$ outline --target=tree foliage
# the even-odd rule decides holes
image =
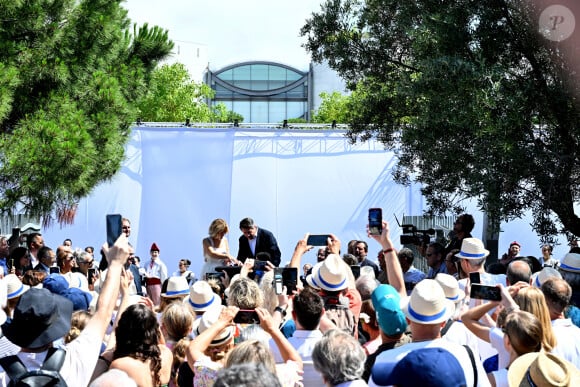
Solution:
[[[545,241],[561,230],[580,236],[580,220],[574,212],[574,204],[578,199],[580,121],[577,85],[569,80],[571,72],[558,43],[543,39],[538,31],[538,12],[533,3],[510,0],[453,0],[443,3],[433,0],[404,1],[386,0],[329,0],[304,25],[301,34],[307,38],[306,47],[316,61],[327,60],[355,92],[351,101],[350,136],[354,142],[376,136],[400,156],[394,177],[405,184],[413,180],[423,183],[423,192],[434,214],[457,209],[463,198],[477,198],[481,209],[497,221],[514,219],[530,209],[534,216],[534,227]]]
[[[339,92],[335,91],[330,94],[325,92],[320,93],[321,103],[318,109],[314,112],[312,120],[313,123],[332,123],[334,120],[337,123],[347,123],[349,119],[349,111],[348,105],[350,96],[343,95]]]
[[[184,65],[180,63],[166,64],[153,71],[150,84],[147,93],[138,105],[140,112],[139,116],[142,121],[157,122],[182,122],[188,119],[192,122],[233,122],[234,119],[243,120],[241,115],[227,110],[225,105],[219,104],[214,107],[208,106],[205,100],[213,97],[214,91],[206,84],[194,82]]]
[[[111,177],[119,170],[130,130],[130,125],[136,118],[137,110],[134,103],[146,93],[150,74],[160,60],[168,54],[173,46],[165,30],[145,25],[131,29],[126,10],[120,6],[121,0],[34,0],[26,1],[0,0],[0,208],[5,212],[16,210],[35,216],[44,216],[45,223],[57,215],[61,221],[73,221],[69,216],[77,201],[88,194],[100,182]]]

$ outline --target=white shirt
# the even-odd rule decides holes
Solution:
[[[167,269],[166,265],[158,258],[154,262],[148,261],[145,267],[146,271],[146,276],[150,278],[159,278],[162,283],[168,278]]]
[[[303,361],[303,368],[304,372],[302,382],[305,387],[314,387],[323,386],[324,384],[321,374],[317,372],[314,368],[312,360],[312,352],[316,344],[323,336],[322,332],[319,329],[311,331],[307,330],[296,330],[288,340],[292,346],[296,349]],[[271,339],[269,343],[271,351],[274,357],[276,363],[285,363],[274,341]]]
[[[250,249],[253,255],[255,256],[256,253],[255,252],[257,240],[257,235],[256,233],[256,237],[252,238],[254,239],[249,239],[248,241]],[[256,231],[257,233],[257,230]]]
[[[66,353],[65,360],[61,369],[60,374],[66,382],[68,386],[87,386],[97,363],[101,348],[102,339],[83,330],[78,338],[66,345]],[[47,355],[47,351],[35,353],[20,352],[17,354],[28,370],[38,370],[43,363]],[[0,387],[4,387],[8,385],[9,379],[2,367],[0,367]],[[7,356],[3,352],[0,357]]]
[[[423,348],[441,348],[445,349],[455,356],[464,371],[466,381],[466,385],[470,387],[474,385],[474,372],[469,355],[466,348],[460,345],[441,339],[437,339],[429,341],[414,342],[383,352],[377,356],[373,369],[376,367],[384,367],[384,365],[397,363],[413,350]],[[478,374],[478,381],[477,386],[482,387],[490,386],[489,380],[483,367],[482,362],[478,359],[474,353],[476,369]],[[371,374],[368,385],[372,387],[380,385],[375,383]]]
[[[555,347],[552,351],[552,353],[557,355],[574,364],[578,368],[580,369],[580,329],[572,323],[571,319],[557,319],[552,321],[553,331],[556,337],[557,342]]]

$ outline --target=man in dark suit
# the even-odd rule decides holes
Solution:
[[[269,260],[275,267],[279,266],[281,259],[281,253],[274,236],[270,231],[257,227],[252,218],[244,218],[240,223],[240,229],[243,234],[239,239],[239,246],[237,258],[240,261],[244,262],[246,258],[255,258],[257,253],[266,252],[271,256]]]
[[[50,275],[50,269],[56,262],[56,254],[50,247],[44,246],[38,250],[37,257],[39,262],[34,268],[35,271],[43,271]],[[71,257],[72,259],[72,254]]]

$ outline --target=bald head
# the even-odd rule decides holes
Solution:
[[[513,260],[508,266],[506,274],[509,286],[521,281],[529,284],[531,279],[532,273],[530,266],[528,263],[522,260]]]
[[[560,278],[551,278],[542,284],[541,289],[543,293],[550,312],[551,319],[564,318],[564,309],[569,305],[572,295],[572,289],[566,281]]]

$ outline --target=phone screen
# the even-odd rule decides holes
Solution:
[[[274,271],[274,279],[273,284],[275,291],[276,294],[278,295],[282,294],[283,290],[283,284],[284,286],[283,280],[282,269],[280,268],[275,268]]]
[[[241,324],[259,324],[260,322],[259,317],[257,313],[254,309],[244,310],[246,309],[240,309],[234,318],[234,323]]]
[[[287,291],[286,292],[287,295],[292,295],[297,288],[298,274],[298,268],[281,268],[282,277],[283,285],[286,286]]]
[[[309,235],[307,241],[307,245],[314,246],[327,246],[328,244],[328,238],[331,237],[327,234],[320,234],[316,235]]]
[[[215,280],[220,281],[220,278],[224,277],[224,273],[222,272],[212,272],[210,273],[206,273],[206,280]]]
[[[494,286],[483,285],[475,283],[472,283],[470,290],[470,296],[471,298],[487,300],[496,301],[501,301],[501,292],[499,288]]]
[[[480,273],[478,272],[470,272],[469,275],[470,283],[472,284],[476,283],[477,284],[481,283],[480,277]]]
[[[267,265],[266,261],[255,260],[254,263],[254,269],[253,267],[254,272],[259,271],[264,271]]]
[[[106,217],[107,236],[107,240],[109,247],[113,246],[116,240],[118,239],[122,232],[122,216],[119,214],[107,214]]]
[[[381,235],[382,231],[382,209],[380,208],[371,208],[368,213],[369,229],[370,234],[373,235]]]

